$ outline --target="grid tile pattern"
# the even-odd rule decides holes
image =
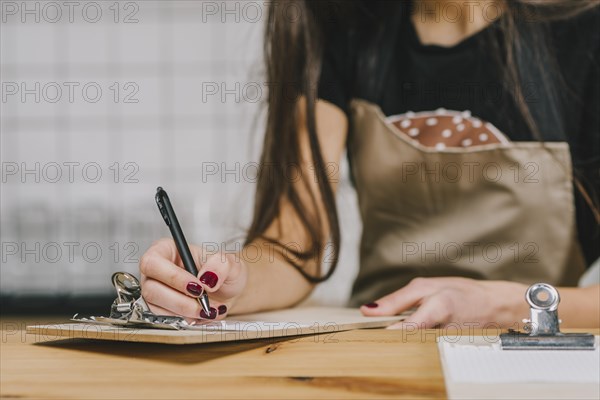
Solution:
[[[22,2],[2,1],[0,73],[2,82],[1,125],[2,190],[1,209],[2,264],[0,286],[3,295],[87,295],[111,293],[108,278],[116,269],[137,272],[137,261],[154,239],[169,235],[154,205],[153,192],[161,184],[170,192],[190,243],[219,242],[241,237],[250,220],[254,188],[248,163],[256,162],[260,151],[265,101],[256,101],[258,88],[265,89],[261,61],[265,10],[263,2],[161,1],[82,1],[71,13],[64,2],[30,1]],[[344,238],[340,267],[332,280],[318,287],[309,303],[344,304],[357,269],[357,246],[360,227],[355,195],[347,179],[343,180],[338,198]],[[63,16],[58,18],[57,5]]]

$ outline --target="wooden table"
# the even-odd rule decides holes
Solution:
[[[379,329],[338,332],[333,335],[324,335],[243,342],[181,346],[137,343],[126,343],[33,337],[24,333],[25,325],[64,322],[65,318],[2,318],[0,398],[104,399],[113,398],[173,399],[178,398],[276,399],[343,398],[355,399],[404,398],[442,398],[446,396],[434,331],[406,332]]]

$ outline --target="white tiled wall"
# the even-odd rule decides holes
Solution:
[[[191,243],[218,242],[241,237],[249,222],[255,186],[234,175],[201,177],[209,162],[231,169],[257,160],[262,136],[262,103],[253,102],[229,93],[223,102],[219,95],[203,97],[207,83],[224,84],[229,89],[265,83],[261,73],[264,2],[140,1],[81,1],[75,8],[71,22],[65,2],[1,1],[1,78],[2,82],[1,127],[2,186],[1,191],[1,220],[2,260],[0,286],[3,295],[30,294],[92,295],[110,293],[109,276],[115,270],[137,271],[137,260],[153,240],[169,234],[157,212],[153,197],[156,186],[163,185],[169,192]],[[346,180],[341,184],[339,202],[344,238],[340,268],[331,280],[319,287],[310,301],[344,304],[357,268],[357,245],[360,227],[354,192]],[[48,89],[37,103],[32,93],[24,98],[9,93],[12,83],[33,88],[36,81]],[[95,103],[84,100],[81,88],[90,82],[101,87],[103,96]],[[51,89],[57,85],[63,88],[62,98],[54,104],[50,100],[56,95]],[[78,83],[71,103],[65,82]],[[123,98],[135,88],[137,103],[124,103]],[[39,183],[34,173],[22,175],[23,168],[34,169],[39,162]],[[98,7],[103,11],[99,22],[87,22],[94,17]],[[63,14],[58,22],[52,22],[58,4]],[[94,179],[97,168],[103,174],[97,183],[85,181]],[[252,7],[261,7],[262,17],[257,20]],[[61,167],[62,177],[55,180],[56,163]],[[122,19],[129,14],[138,22],[126,23]],[[39,23],[34,15],[24,11],[39,9]],[[119,101],[115,102],[115,81],[119,89]],[[72,183],[69,178],[69,165],[73,166]],[[118,21],[113,20],[118,7]]]

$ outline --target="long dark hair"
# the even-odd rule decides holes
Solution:
[[[324,45],[332,29],[348,29],[356,27],[356,16],[367,12],[371,14],[371,25],[365,17],[360,18],[360,28],[372,30],[374,39],[386,26],[380,19],[394,15],[392,10],[398,6],[397,2],[381,1],[369,1],[368,10],[362,1],[341,1],[279,0],[270,3],[264,44],[267,81],[276,84],[269,92],[266,130],[257,187],[253,220],[247,235],[246,244],[261,239],[273,244],[285,258],[292,265],[310,282],[317,283],[326,280],[334,271],[338,261],[341,237],[334,194],[328,178],[316,131],[315,108]],[[526,124],[536,139],[543,141],[536,119],[522,93],[523,72],[520,68],[524,54],[544,63],[540,72],[546,75],[544,68],[552,68],[553,58],[550,50],[545,43],[543,24],[528,24],[525,32],[518,20],[524,15],[537,18],[537,23],[572,17],[599,4],[597,0],[572,1],[568,0],[503,0],[503,16],[498,22],[505,43],[495,43],[494,49],[498,61],[503,67],[504,79]],[[282,198],[290,203],[309,240],[307,248],[303,249],[284,243],[277,237],[266,237],[265,232],[276,220],[280,213]],[[296,185],[284,173],[289,166],[298,166],[301,162],[298,128],[298,122],[303,122],[307,130],[314,177],[301,177],[316,180],[319,193],[313,193],[308,184]],[[315,275],[307,273],[304,268],[307,261],[321,262],[327,245],[331,252],[327,273]],[[305,121],[300,121],[297,112],[297,100],[300,95],[306,100]],[[310,203],[302,202],[298,187],[309,190]],[[597,209],[583,188],[578,186],[598,217]],[[553,96],[552,82],[546,77],[546,95]],[[319,200],[324,206],[324,217],[315,211]],[[534,45],[522,48],[527,41],[535,41]],[[373,43],[367,43],[366,48],[374,48]],[[374,64],[372,56],[367,62]]]

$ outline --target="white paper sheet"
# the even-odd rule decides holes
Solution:
[[[486,337],[466,336],[458,339],[454,337],[439,337],[438,344],[449,397],[454,399],[465,398],[600,398],[600,357],[599,338],[596,336],[596,350],[501,350],[498,337]]]

